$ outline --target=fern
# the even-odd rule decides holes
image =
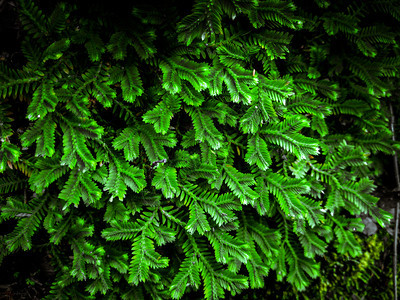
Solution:
[[[155,131],[158,133],[166,134],[170,126],[170,122],[172,118],[174,113],[178,112],[180,107],[180,100],[171,96],[167,96],[166,99],[161,102],[153,109],[147,112],[143,117],[144,122],[154,124]]]
[[[298,291],[304,291],[324,270],[326,251],[356,257],[362,250],[354,235],[363,229],[358,214],[370,214],[382,227],[389,223],[390,215],[377,207],[378,198],[373,195],[381,153],[392,155],[399,147],[388,127],[389,117],[387,104],[397,93],[400,61],[398,53],[398,8],[393,1],[368,3],[316,1],[311,6],[297,1],[259,1],[197,0],[187,6],[177,6],[173,0],[153,6],[145,3],[133,8],[128,4],[119,13],[113,5],[93,10],[93,16],[82,11],[83,7],[93,8],[91,4],[54,3],[45,9],[33,0],[22,0],[15,8],[21,24],[21,47],[0,61],[0,195],[0,223],[8,228],[0,238],[0,259],[21,249],[27,251],[35,247],[37,231],[57,273],[46,298],[79,299],[111,298],[132,299],[177,299],[201,295],[206,299],[225,299],[249,289],[265,288],[267,280],[285,281]]]

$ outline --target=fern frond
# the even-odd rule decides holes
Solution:
[[[62,56],[64,51],[65,51],[69,48],[70,44],[70,39],[66,38],[62,39],[54,42],[47,47],[43,52],[42,57],[42,61],[45,62],[49,60],[57,60]]]
[[[24,178],[20,178],[11,173],[7,174],[8,173],[4,174],[9,176],[3,176],[0,180],[0,194],[7,194],[19,190],[23,187],[24,187],[26,183],[26,179]]]
[[[36,86],[36,82],[41,80],[42,76],[27,70],[12,70],[7,67],[3,62],[0,66],[0,97],[5,98],[9,96],[15,97],[20,96],[24,93],[29,91]]]
[[[163,194],[165,198],[170,198],[174,197],[175,194],[179,193],[179,190],[177,178],[177,173],[176,169],[171,167],[162,166],[157,168],[156,173],[153,179],[152,183],[157,189],[161,189]]]
[[[134,192],[138,193],[146,186],[146,182],[144,177],[144,173],[143,169],[139,169],[138,167],[134,167],[125,162],[121,157],[114,155],[113,154],[113,158],[109,165],[109,172],[107,180],[103,190],[110,191],[113,196],[117,197],[121,200],[125,197],[128,187]]]
[[[291,1],[287,3],[282,1],[268,1],[257,4],[259,5],[256,8],[251,10],[248,15],[250,21],[255,28],[260,28],[266,25],[270,25],[272,27],[287,27],[293,29],[301,28],[302,22],[295,17],[293,13],[295,6]]]
[[[35,169],[29,179],[29,183],[31,187],[31,189],[37,193],[40,193],[52,183],[61,177],[67,172],[68,168],[67,166],[60,165],[59,158],[56,157],[51,160],[45,159],[38,160],[35,165]]]
[[[151,162],[153,162],[164,159],[167,159],[168,157],[167,153],[164,147],[173,147],[176,145],[177,141],[174,134],[170,133],[163,135],[156,133],[153,126],[149,125],[145,125],[140,127],[140,141],[145,149],[147,155]]]
[[[126,57],[127,53],[127,48],[131,41],[125,32],[120,31],[115,33],[111,36],[110,40],[107,46],[108,51],[112,54],[113,58],[117,60],[122,60]]]
[[[0,150],[0,173],[4,172],[7,168],[8,167],[12,168],[12,164],[17,162],[21,154],[20,148],[15,145],[10,143],[11,142],[6,141],[5,142],[3,138],[1,138],[2,140]]]
[[[351,257],[355,257],[361,255],[361,248],[359,244],[354,237],[354,234],[350,231],[345,228],[349,225],[349,220],[339,216],[335,216],[330,218],[336,226],[334,228],[334,232],[337,238],[336,246],[339,252],[343,254],[345,253],[349,253]],[[359,219],[359,223],[361,224],[361,219]]]
[[[150,268],[164,268],[168,266],[169,259],[162,256],[154,250],[154,245],[151,239],[147,238],[145,234],[141,234],[136,237],[133,242],[132,248],[132,252],[133,256],[130,263],[129,270],[129,281],[137,286],[140,282],[144,282],[149,279],[150,272]]]
[[[241,173],[233,167],[228,165],[223,166],[225,172],[224,175],[224,181],[228,186],[234,195],[238,197],[244,205],[250,203],[252,204],[259,197],[256,192],[253,191],[249,186],[253,185],[256,183],[253,176],[249,174],[245,174]]]
[[[192,108],[189,110],[189,114],[192,119],[195,132],[195,139],[201,142],[207,141],[210,146],[215,150],[220,148],[222,145],[223,137],[216,128],[211,118],[207,115],[203,113],[201,109],[197,108]]]
[[[35,38],[46,36],[48,33],[48,20],[41,10],[31,1],[24,0],[19,2],[20,8],[20,19],[23,26],[26,31]]]
[[[110,222],[111,227],[107,228],[102,231],[102,237],[109,241],[126,240],[132,240],[136,235],[142,228],[139,224],[132,222],[127,221],[125,222],[120,222],[115,220]]]
[[[259,131],[259,127],[261,127],[264,122],[262,119],[261,111],[262,110],[257,107],[259,106],[254,104],[249,108],[248,108],[245,114],[241,117],[240,122],[240,127],[244,134],[245,133],[253,133],[253,134]]]
[[[180,299],[185,292],[187,285],[193,286],[198,289],[201,283],[199,264],[196,255],[189,252],[185,252],[186,257],[180,265],[179,272],[175,276],[173,280],[169,289],[172,293],[172,299]]]
[[[343,13],[326,13],[322,18],[324,21],[323,26],[326,31],[329,35],[333,35],[337,34],[339,30],[345,33],[354,34],[358,33],[358,28],[357,24],[359,21],[357,17],[353,15],[354,16],[347,15]]]
[[[166,134],[170,126],[170,122],[174,114],[179,111],[180,107],[180,100],[172,95],[167,95],[162,101],[151,110],[147,111],[143,116],[143,121],[146,123],[150,123],[154,125],[154,128],[157,133]]]
[[[289,51],[288,45],[289,45],[291,41],[293,36],[287,32],[272,30],[264,30],[258,34],[254,34],[248,37],[248,43],[259,47],[261,51],[267,55],[268,59],[273,60],[279,58],[284,59],[286,55]]]
[[[2,219],[15,218],[19,218],[17,225],[11,233],[6,235],[5,240],[7,248],[10,252],[15,252],[18,248],[22,248],[25,251],[31,249],[32,245],[32,237],[42,221],[47,208],[46,205],[47,197],[39,197],[30,200],[28,203],[24,203],[20,200],[16,198],[10,198],[2,208],[1,217]]]
[[[252,93],[250,88],[256,85],[258,81],[257,77],[253,76],[251,71],[248,71],[239,65],[235,65],[228,69],[225,69],[223,78],[223,82],[225,83],[229,93],[233,102],[243,102],[244,104],[248,104],[252,103],[253,97]]]
[[[269,151],[268,150],[266,142],[258,135],[254,135],[248,140],[247,151],[245,158],[246,162],[247,162],[251,165],[257,164],[256,165],[262,170],[266,170],[272,163],[272,162]]]
[[[189,82],[197,92],[206,89],[208,86],[209,78],[208,80],[209,71],[209,67],[207,64],[194,62],[182,57],[175,57],[168,60],[166,60],[160,63],[160,68],[163,73],[163,88],[172,94],[174,94],[181,91],[181,87],[182,85],[181,80],[185,80]]]
[[[127,127],[114,139],[113,143],[113,147],[117,150],[124,150],[124,155],[126,160],[131,161],[132,161],[139,156],[139,149],[140,137],[138,131],[136,130],[132,127]]]

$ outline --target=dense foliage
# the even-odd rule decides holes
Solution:
[[[143,299],[145,294],[155,299],[180,298],[186,293],[201,291],[206,299],[223,298],[228,290],[233,296],[245,289],[263,288],[265,277],[272,272],[279,281],[286,280],[301,292],[309,285],[311,279],[321,275],[317,257],[325,254],[330,243],[338,253],[355,257],[361,255],[361,247],[355,236],[364,227],[358,214],[367,212],[383,226],[390,215],[376,207],[377,198],[372,195],[374,170],[373,155],[379,152],[390,154],[399,146],[391,140],[386,103],[391,99],[398,83],[400,60],[398,44],[400,9],[396,1],[315,1],[199,0],[180,6],[172,1],[126,6],[83,3],[53,3],[51,9],[29,0],[20,0],[17,9],[24,34],[20,47],[22,55],[17,62],[5,59],[0,65],[0,166],[1,222],[14,228],[0,239],[0,257],[41,244],[51,256],[57,273],[49,298],[99,298],[101,294],[129,299]]]
[[[295,287],[288,287],[286,282],[269,282],[264,289],[252,290],[248,290],[237,297],[238,300],[275,299],[280,300],[303,299],[309,300],[330,299],[370,299],[389,300],[394,298],[393,283],[393,237],[385,229],[381,229],[378,233],[368,237],[364,236],[356,236],[356,240],[360,243],[363,254],[354,258],[347,254],[342,254],[338,253],[332,249],[328,249],[321,263],[320,274],[318,278],[312,280],[311,284],[303,291],[296,290]]]

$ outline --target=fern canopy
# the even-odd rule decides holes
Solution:
[[[390,221],[390,215],[377,207],[378,198],[371,195],[375,188],[375,153],[393,154],[399,147],[388,128],[387,104],[396,93],[399,82],[399,11],[394,0],[375,5],[358,1],[316,1],[312,3],[294,0],[255,1],[195,0],[184,5],[172,0],[159,4],[92,5],[83,1],[74,5],[55,2],[45,8],[40,6],[43,1],[21,0],[14,6],[21,26],[21,45],[12,56],[0,56],[0,223],[16,225],[0,237],[0,258],[19,250],[28,251],[35,246],[34,235],[45,236],[56,272],[48,299],[93,299],[102,297],[129,299],[179,299],[199,293],[206,299],[224,299],[248,289],[264,288],[268,279],[286,281],[299,291],[305,290],[321,273],[320,258],[333,246],[338,253],[356,257],[362,251],[355,237],[364,227],[358,215],[369,214],[383,227]]]

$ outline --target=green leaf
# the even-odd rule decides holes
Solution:
[[[252,165],[256,164],[261,170],[266,170],[272,163],[270,155],[267,146],[266,142],[258,135],[254,135],[248,140],[247,151],[245,158],[246,162]]]
[[[113,58],[117,60],[122,60],[126,57],[127,53],[127,49],[126,49],[130,42],[130,40],[126,34],[127,33],[123,32],[119,31],[120,32],[113,33],[107,46],[108,51],[112,54]]]
[[[189,114],[192,119],[195,132],[195,139],[201,142],[207,141],[213,150],[219,149],[222,146],[223,138],[222,134],[218,131],[214,124],[212,120],[208,115],[204,113],[198,108],[194,108],[189,110]]]
[[[121,85],[123,99],[128,102],[133,103],[137,97],[141,96],[144,92],[143,88],[143,84],[138,70],[136,66],[134,65],[130,65],[125,68],[125,71],[122,76]]]
[[[197,202],[194,202],[190,207],[190,211],[189,220],[186,226],[186,228],[190,234],[194,234],[196,230],[202,235],[206,232],[210,230],[211,230],[211,228],[207,220],[207,218],[205,214],[203,209],[201,207]]]
[[[197,288],[201,285],[200,277],[200,273],[199,266],[197,259],[195,255],[190,255],[184,259],[180,266],[179,271],[175,276],[171,284],[169,289],[172,293],[172,299],[180,299],[185,292],[187,285],[190,285]]]
[[[173,58],[163,61],[159,65],[161,70],[163,74],[163,88],[172,94],[179,93],[182,89],[182,84],[181,80],[185,80],[189,82],[193,87],[198,92],[207,88],[209,80],[208,78],[209,72],[209,68],[207,64],[194,62],[182,57],[173,57]]]
[[[226,263],[228,259],[233,257],[237,259],[243,263],[246,263],[250,257],[248,253],[249,248],[247,244],[242,241],[233,238],[227,233],[223,231],[217,229],[206,233],[206,236],[215,250],[215,257],[217,262]]]
[[[126,162],[120,157],[115,156],[113,160],[109,165],[109,172],[107,180],[103,190],[110,191],[114,197],[118,197],[121,201],[125,197],[127,190],[128,186],[133,192],[138,193],[143,190],[146,185],[146,181],[144,175],[144,170],[137,167],[133,167]]]
[[[35,91],[32,98],[32,101],[29,106],[27,112],[29,120],[36,120],[44,117],[49,113],[54,111],[59,100],[56,94],[52,85],[47,82],[43,82]]]
[[[223,79],[227,87],[228,91],[231,96],[231,100],[234,102],[242,102],[245,104],[251,104],[253,96],[250,88],[258,83],[258,78],[252,74],[252,71],[249,71],[238,65],[235,65],[228,69],[225,69],[225,73]]]
[[[58,41],[54,42],[49,46],[45,49],[42,55],[43,59],[42,58],[43,62],[45,62],[50,59],[51,60],[57,60],[62,56],[64,51],[68,49],[70,45],[70,40],[66,38],[65,38]]]
[[[174,114],[179,111],[180,107],[180,101],[178,98],[171,95],[167,95],[162,101],[151,110],[147,111],[143,116],[143,122],[148,123],[154,124],[154,128],[156,132],[165,135],[169,129],[171,120]]]
[[[154,245],[151,239],[150,239],[143,234],[141,234],[134,239],[132,247],[132,257],[131,262],[129,268],[129,282],[135,285],[139,285],[139,282],[144,282],[149,279],[150,273],[150,268],[164,268],[168,266],[169,259],[163,257],[158,253],[154,249]]]
[[[132,161],[139,156],[139,147],[140,139],[139,132],[133,127],[127,127],[120,133],[118,137],[116,137],[113,141],[113,147],[117,150],[124,150],[124,155],[126,160],[131,161]]]
[[[344,218],[340,216],[335,216],[330,219],[335,223],[334,232],[337,238],[336,242],[336,246],[339,252],[343,254],[349,253],[351,257],[355,257],[361,255],[362,251],[360,244],[356,240],[353,233],[346,228],[345,228],[350,222]],[[361,219],[358,220],[361,222]]]
[[[154,127],[150,125],[145,126],[140,126],[140,141],[144,148],[149,159],[152,163],[156,161],[169,158],[168,157],[167,153],[164,147],[174,147],[177,142],[175,135],[173,133],[169,133],[165,135],[163,135],[156,133]]]
[[[239,122],[240,124],[240,128],[243,132],[244,133],[255,133],[259,131],[259,127],[261,127],[263,123],[261,116],[261,112],[257,105],[252,105],[241,118]]]
[[[248,186],[253,185],[256,183],[253,176],[249,174],[245,174],[241,173],[231,166],[226,165],[223,167],[225,172],[224,177],[224,181],[228,186],[235,196],[237,196],[241,201],[245,205],[249,203],[253,203],[260,196]]]
[[[163,165],[163,166],[157,168],[156,171],[155,175],[153,179],[152,184],[154,186],[158,189],[161,189],[164,196],[164,197],[168,198],[172,198],[176,195],[175,194],[179,193],[179,190],[177,178],[177,172],[175,168],[169,167]]]
[[[93,96],[105,107],[111,107],[112,105],[112,99],[116,98],[116,93],[114,89],[113,89],[105,82],[98,81],[94,81],[93,84]]]

